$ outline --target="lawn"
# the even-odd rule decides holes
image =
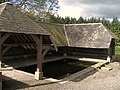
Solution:
[[[115,49],[115,53],[118,57],[119,54],[120,57],[120,46],[116,46]]]

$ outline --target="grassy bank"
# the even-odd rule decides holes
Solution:
[[[115,49],[115,53],[118,57],[119,54],[120,57],[120,46],[116,46]]]

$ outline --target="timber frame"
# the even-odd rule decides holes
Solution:
[[[9,50],[13,49],[14,48],[18,48],[15,50],[20,50],[19,47],[21,47],[25,49],[37,49],[34,51],[37,51],[37,72],[42,72],[42,63],[47,52],[48,51],[54,47],[57,51],[57,48],[50,35],[47,31],[47,30],[43,28],[43,27],[39,25],[28,17],[17,8],[13,5],[9,3],[3,3],[1,4],[0,5],[0,68],[2,67],[2,63],[4,62],[3,58],[7,53],[8,55]],[[37,77],[38,75],[37,80],[41,78],[38,78],[40,76],[38,73]]]
[[[42,69],[42,64],[44,60],[44,57],[46,54],[50,49],[55,49],[51,46],[51,42],[50,44],[43,44],[43,35],[29,34],[28,37],[30,38],[23,39],[23,37],[21,36],[17,39],[20,39],[18,40],[22,42],[18,43],[19,42],[11,43],[6,43],[6,40],[10,38],[11,37],[18,35],[22,35],[24,34],[9,33],[0,33],[0,68],[2,68],[2,63],[4,62],[3,57],[6,52],[13,47],[17,47],[21,45],[21,46],[25,47],[24,46],[31,48],[29,47],[32,46],[32,49],[36,49],[37,51],[37,68],[35,74],[35,79],[39,80],[42,79],[43,74]],[[25,43],[26,40],[29,41],[34,40],[30,43],[26,43],[28,42]],[[46,36],[49,37],[49,35]]]

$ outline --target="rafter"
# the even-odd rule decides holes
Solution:
[[[0,39],[1,44],[12,34],[8,33],[7,33],[3,36],[1,36],[1,41]]]
[[[36,43],[37,44],[39,44],[39,38],[35,35],[31,35],[31,36]]]
[[[11,48],[13,48],[11,46],[7,46],[2,52],[2,54],[4,54]]]

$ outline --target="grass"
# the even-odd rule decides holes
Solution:
[[[120,56],[120,46],[116,46],[115,49],[115,54],[118,56]]]

